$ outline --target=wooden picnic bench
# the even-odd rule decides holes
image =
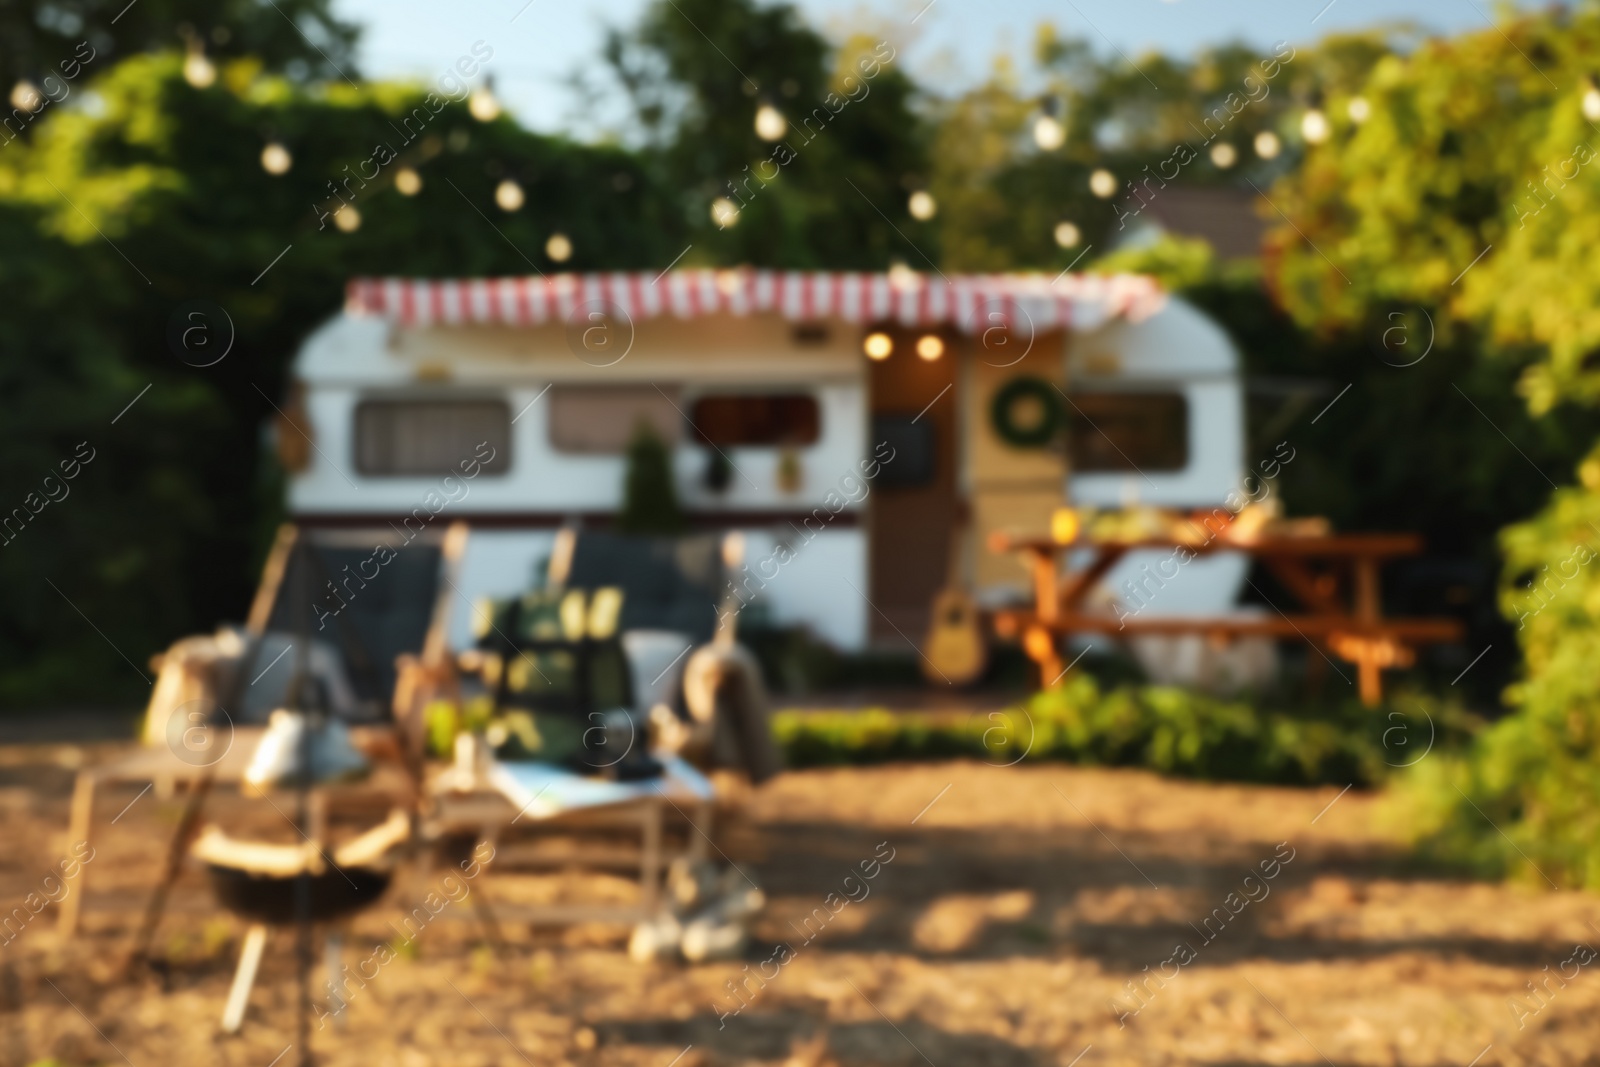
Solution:
[[[1176,537],[1058,541],[996,533],[989,538],[990,550],[1023,554],[1032,577],[1034,603],[1031,610],[1000,610],[994,616],[996,631],[1002,637],[1021,636],[1025,651],[1039,666],[1044,686],[1058,684],[1063,671],[1055,636],[1070,633],[1097,632],[1129,636],[1198,634],[1224,640],[1245,636],[1303,639],[1324,655],[1329,652],[1357,665],[1361,700],[1370,707],[1382,700],[1381,670],[1411,665],[1416,644],[1460,640],[1463,624],[1449,618],[1385,618],[1381,611],[1380,568],[1388,560],[1420,553],[1424,544],[1418,535],[1389,533],[1294,536],[1264,534],[1248,539],[1231,539],[1223,534],[1189,541]],[[1180,548],[1200,556],[1222,551],[1244,552],[1260,562],[1298,601],[1293,614],[1271,603],[1277,617],[1239,615],[1194,617],[1099,614],[1084,607],[1089,592],[1130,551],[1149,549],[1176,551]],[[1063,572],[1061,558],[1068,553],[1088,555],[1085,564]]]

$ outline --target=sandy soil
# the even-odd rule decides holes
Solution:
[[[1556,1065],[1600,1063],[1600,959],[1573,954],[1579,942],[1599,948],[1600,900],[1587,895],[1449,880],[1408,865],[1374,797],[1352,792],[1202,785],[1129,771],[947,764],[789,773],[756,792],[718,835],[718,847],[770,895],[744,960],[695,966],[629,963],[622,930],[509,928],[511,952],[497,960],[470,922],[434,923],[419,936],[417,957],[396,959],[350,1001],[346,1025],[314,1034],[319,1063],[352,1065],[635,1064],[657,1067],[759,1063],[965,1067],[971,1065],[1265,1064]],[[98,916],[85,937],[62,942],[47,910],[0,952],[0,1062],[268,1065],[294,1040],[289,939],[272,940],[242,1035],[221,1036],[217,1024],[242,929],[236,919],[205,911],[171,916],[159,935],[167,965],[135,981],[114,981],[111,964],[128,922]],[[0,768],[0,900],[19,903],[63,854],[74,749],[13,747]],[[137,894],[177,808],[147,794],[107,829],[93,864],[99,885]],[[403,887],[356,923],[347,960],[392,936],[386,925],[426,887]],[[616,895],[623,890],[599,878],[586,891]],[[101,810],[134,800],[131,789]]]

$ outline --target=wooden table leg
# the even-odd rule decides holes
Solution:
[[[690,823],[686,849],[686,853],[689,859],[696,862],[709,860],[715,805],[713,801],[701,801],[694,806],[694,820]]]
[[[1037,616],[1042,622],[1051,623],[1057,618],[1059,611],[1058,602],[1059,584],[1055,553],[1051,550],[1030,553]]]
[[[1381,603],[1377,562],[1369,556],[1357,556],[1354,561],[1355,585],[1355,613],[1358,621],[1376,626],[1381,616]],[[1364,652],[1358,663],[1358,690],[1363,704],[1369,708],[1379,706],[1382,698],[1381,669],[1377,661],[1372,639],[1370,639],[1363,644]]]
[[[1044,626],[1034,625],[1025,632],[1023,642],[1024,651],[1040,668],[1040,688],[1049,688],[1059,682],[1064,672],[1064,668],[1056,648],[1055,635]]]
[[[69,850],[80,842],[91,844],[93,825],[93,813],[98,776],[96,771],[88,769],[79,772],[76,778],[69,823]],[[87,887],[87,872],[88,862],[80,863],[75,878],[67,880],[67,893],[62,901],[58,922],[58,930],[65,937],[74,937],[79,929],[83,898]],[[92,847],[87,854],[93,856]]]
[[[1381,669],[1371,655],[1363,655],[1358,662],[1358,690],[1362,703],[1369,708],[1378,706],[1382,699]]]
[[[645,805],[641,813],[642,831],[641,866],[641,904],[642,918],[649,919],[655,915],[660,897],[662,858],[662,834],[665,804],[658,800],[653,800]]]

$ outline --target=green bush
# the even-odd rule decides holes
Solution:
[[[1373,784],[1414,759],[1431,737],[1434,749],[1458,748],[1477,727],[1477,720],[1456,705],[1411,694],[1375,711],[1351,702],[1293,713],[1261,710],[1246,702],[1218,699],[1171,687],[1125,686],[1104,693],[1092,679],[1083,675],[1058,688],[1038,693],[1020,706],[986,713],[892,713],[878,708],[866,711],[778,712],[773,730],[791,767],[973,757],[1000,764],[1045,760],[1109,766],[1140,766],[1166,774],[1204,779],[1289,784]]]
[[[1583,486],[1556,492],[1547,508],[1528,521],[1508,528],[1500,539],[1507,559],[1501,597],[1504,614],[1518,624],[1517,634],[1526,658],[1526,676],[1505,694],[1516,711],[1487,729],[1458,757],[1421,764],[1405,781],[1400,800],[1406,825],[1425,852],[1481,873],[1512,873],[1537,883],[1600,888],[1600,696],[1600,570],[1595,564],[1600,534],[1600,454],[1600,449],[1579,468]]]

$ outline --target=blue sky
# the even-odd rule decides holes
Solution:
[[[1039,22],[1052,21],[1064,32],[1085,36],[1108,55],[1113,46],[1130,56],[1153,49],[1184,55],[1204,46],[1237,39],[1268,49],[1275,41],[1307,42],[1325,34],[1407,19],[1428,31],[1453,32],[1489,25],[1490,0],[1311,0],[981,0],[796,0],[813,24],[835,36],[860,27],[887,35],[903,47],[906,65],[919,80],[937,90],[957,91],[979,80],[1002,50],[1024,56]],[[447,4],[437,0],[334,0],[338,13],[366,27],[360,58],[368,76],[434,79],[480,39],[494,49],[491,68],[499,96],[525,124],[543,131],[563,130],[588,138],[597,131],[582,119],[581,98],[569,81],[575,71],[604,86],[604,72],[596,56],[604,25],[631,25],[648,0],[475,0]]]

